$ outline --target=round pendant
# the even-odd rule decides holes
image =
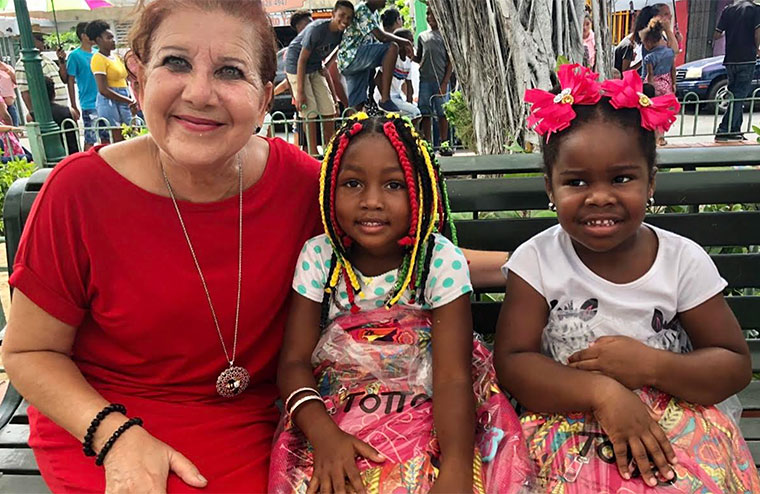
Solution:
[[[241,367],[237,366],[230,366],[221,372],[217,379],[216,388],[218,394],[226,398],[231,398],[237,396],[245,390],[249,384],[250,378],[248,371]]]

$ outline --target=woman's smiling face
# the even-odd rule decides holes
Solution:
[[[188,166],[208,164],[232,155],[244,146],[263,119],[271,98],[271,82],[264,84],[260,76],[259,51],[266,48],[255,42],[258,38],[255,28],[221,11],[206,12],[191,7],[171,13],[153,33],[150,58],[137,68],[138,94],[151,135],[161,150],[175,160]]]

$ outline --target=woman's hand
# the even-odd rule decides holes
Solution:
[[[167,479],[170,472],[174,472],[189,486],[200,488],[206,487],[207,481],[200,473],[194,464],[181,454],[166,444],[158,440],[141,427],[132,427],[119,438],[107,454],[104,463],[106,478],[106,494],[165,493],[167,488]]]
[[[134,116],[136,116],[139,110],[139,106],[137,100],[133,101],[128,105],[131,113]]]
[[[638,389],[648,385],[653,386],[656,380],[657,354],[660,351],[647,346],[635,339],[623,336],[606,336],[598,339],[587,348],[571,355],[568,360],[568,365],[576,369],[598,372],[614,379],[630,389]]]
[[[356,461],[357,456],[379,463],[385,461],[384,457],[368,444],[351,435],[340,430],[336,427],[312,441],[314,448],[314,472],[306,494],[328,494],[332,493],[345,494],[347,486],[357,494],[366,494]]]
[[[629,449],[644,481],[650,486],[655,486],[659,483],[653,472],[650,458],[664,479],[672,479],[674,475],[671,466],[676,463],[676,457],[668,438],[653,416],[653,412],[632,392],[616,381],[608,380],[595,392],[593,413],[612,443],[618,469],[621,476],[626,479],[631,479],[632,467],[628,463],[628,455]]]

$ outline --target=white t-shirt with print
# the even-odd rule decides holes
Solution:
[[[391,98],[400,99],[406,102],[406,93],[404,90],[403,86],[406,80],[409,79],[410,73],[412,69],[412,60],[408,57],[403,61],[401,57],[397,57],[396,63],[394,69],[390,93]]]
[[[411,293],[408,289],[398,303],[404,306],[425,309],[433,309],[446,305],[462,295],[473,292],[467,262],[461,250],[442,235],[434,234],[435,244],[425,291],[426,305],[423,306],[417,302],[409,304]],[[298,260],[292,286],[296,292],[315,302],[322,303],[332,255],[332,248],[325,234],[311,238],[305,243]],[[397,279],[398,268],[372,278],[356,271],[362,290],[355,296],[355,303],[362,310],[373,310],[383,306]],[[335,302],[330,304],[329,319],[333,320],[336,316],[350,312],[350,307],[346,290],[345,280],[341,277],[337,287]]]
[[[505,277],[509,270],[517,274],[544,297],[550,308],[548,322],[542,337],[542,352],[560,362],[566,363],[569,356],[602,336],[621,335],[632,337],[652,347],[677,352],[691,351],[691,344],[678,319],[678,314],[696,307],[722,291],[727,285],[707,253],[696,243],[686,238],[647,224],[656,235],[659,243],[655,261],[647,273],[630,283],[616,284],[597,275],[580,260],[567,233],[558,224],[535,236],[517,249],[502,268]]]

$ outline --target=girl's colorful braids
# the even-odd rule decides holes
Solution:
[[[424,141],[420,139],[410,122],[397,116],[389,115],[390,120],[384,124],[383,129],[398,155],[400,163],[407,179],[407,184],[410,201],[410,229],[407,237],[402,245],[407,244],[412,239],[411,252],[407,254],[409,263],[404,262],[399,272],[397,282],[389,296],[386,307],[390,307],[398,302],[408,287],[413,291],[412,299],[416,296],[424,301],[424,275],[427,251],[425,247],[434,231],[438,210],[439,193],[434,168],[424,156]],[[417,180],[410,185],[408,177],[411,173]]]
[[[393,114],[371,119],[365,114],[361,113],[355,115],[340,129],[327,147],[320,175],[320,209],[324,230],[334,250],[325,291],[335,297],[334,289],[342,277],[345,281],[348,299],[352,312],[357,312],[356,294],[361,288],[354,269],[348,258],[351,241],[338,225],[335,208],[335,192],[342,158],[352,138],[365,131],[384,134],[395,149],[405,177],[410,203],[410,225],[407,235],[398,242],[406,250],[395,285],[389,293],[385,306],[389,308],[399,301],[408,288],[412,291],[411,300],[417,299],[424,304],[424,287],[427,282],[434,245],[432,234],[438,227],[439,231],[450,217],[450,209],[438,163],[433,157],[432,149],[418,134],[409,120]],[[329,307],[323,307],[323,317],[325,324]],[[452,233],[456,239],[454,226],[449,222]],[[326,295],[325,302],[329,304],[330,296]]]

